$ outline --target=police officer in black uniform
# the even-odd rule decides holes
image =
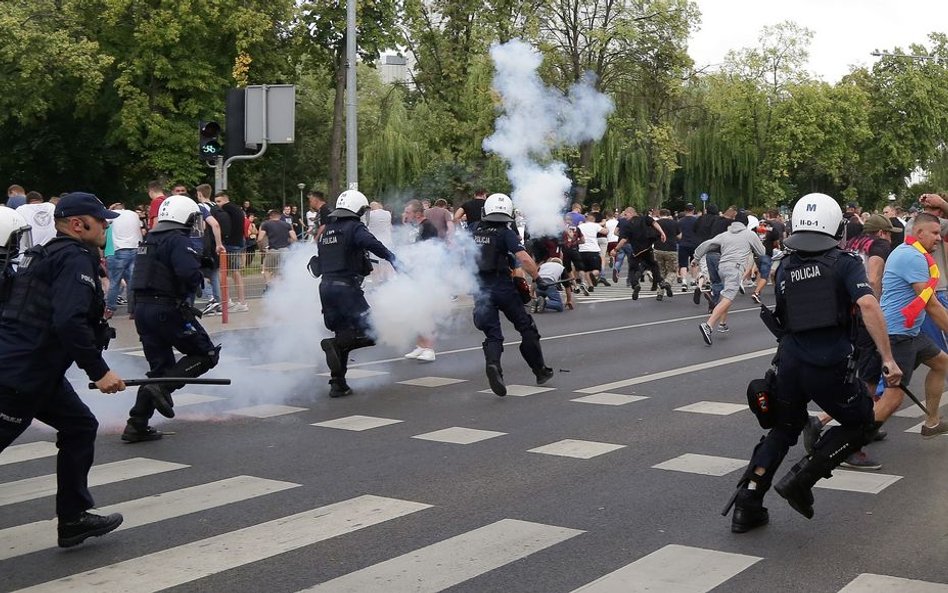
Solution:
[[[199,322],[191,305],[193,297],[204,285],[200,264],[200,254],[192,247],[191,234],[201,232],[197,227],[203,223],[198,205],[189,196],[180,195],[167,197],[160,206],[155,224],[138,249],[131,285],[135,298],[135,323],[150,369],[148,377],[198,377],[218,364],[220,347],[214,345]],[[133,443],[160,439],[163,433],[147,425],[155,410],[169,418],[174,416],[172,393],[183,384],[153,384],[140,387],[126,427],[121,437],[123,441]],[[173,347],[185,355],[176,362]]]
[[[553,370],[545,365],[540,343],[540,336],[533,319],[524,309],[524,302],[512,276],[512,258],[516,259],[524,271],[534,278],[538,278],[538,269],[535,262],[526,252],[517,233],[508,226],[514,221],[512,202],[508,196],[496,192],[485,200],[481,220],[472,227],[472,238],[479,248],[478,271],[480,290],[475,296],[473,316],[475,328],[484,332],[486,338],[483,343],[486,365],[486,373],[492,391],[499,396],[507,395],[501,364],[504,337],[498,313],[503,313],[521,335],[520,353],[534,372],[538,386],[552,379]]]
[[[0,320],[0,452],[10,445],[31,423],[34,418],[57,429],[57,487],[58,546],[66,547],[76,546],[89,537],[105,535],[122,523],[122,515],[98,516],[87,511],[94,506],[88,487],[88,474],[93,462],[97,420],[64,377],[74,361],[104,394],[125,390],[124,381],[103,361],[102,352],[108,341],[109,328],[104,320],[104,297],[100,280],[99,249],[104,246],[107,221],[118,214],[110,211],[91,193],[71,193],[61,199],[54,211],[57,236],[45,245],[32,248],[23,255]]]
[[[320,341],[330,372],[330,397],[340,397],[353,393],[345,379],[349,352],[356,349],[374,345],[375,341],[368,334],[368,306],[361,286],[364,279],[373,270],[367,256],[368,251],[396,266],[396,256],[370,233],[360,219],[368,207],[368,200],[362,193],[348,189],[337,198],[336,207],[318,240],[319,255],[310,266],[314,275],[322,275],[319,291],[325,325],[335,336]]]
[[[857,378],[853,356],[853,305],[858,306],[865,324],[882,358],[887,384],[898,385],[902,373],[892,357],[884,318],[859,257],[837,248],[843,221],[841,209],[835,200],[825,194],[809,194],[798,200],[792,214],[793,233],[784,243],[791,253],[783,259],[777,275],[775,320],[780,338],[777,358],[776,393],[771,395],[775,425],[755,449],[747,471],[736,495],[731,531],[741,533],[766,524],[770,517],[761,502],[789,448],[795,444],[808,419],[807,404],[811,399],[841,424],[824,433],[812,450],[777,483],[775,489],[794,509],[808,518],[813,516],[813,497],[811,489],[819,479],[831,476],[831,471],[872,438],[880,426],[874,419],[873,402],[861,380]]]

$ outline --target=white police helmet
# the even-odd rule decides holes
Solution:
[[[19,252],[24,251],[32,246],[31,227],[21,215],[11,208],[5,207],[0,207],[0,252],[4,252],[11,257],[15,257]]]
[[[510,222],[514,221],[514,209],[512,201],[507,195],[500,193],[496,193],[489,196],[485,201],[482,214],[482,220],[490,222]]]
[[[346,190],[340,194],[336,201],[335,209],[330,215],[337,218],[354,217],[358,218],[362,216],[368,208],[368,201],[365,195],[356,190]]]
[[[812,193],[804,196],[798,200],[793,209],[790,223],[793,233],[785,241],[786,246],[795,250],[810,252],[818,252],[827,250],[837,245],[842,236],[843,224],[843,217],[841,209],[836,200],[829,196],[821,193]]]
[[[155,226],[151,232],[161,232],[169,230],[190,230],[201,222],[200,210],[194,200],[184,195],[172,195],[164,199],[159,208]]]

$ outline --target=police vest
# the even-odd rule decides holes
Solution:
[[[479,274],[487,275],[500,274],[507,274],[511,271],[506,248],[501,245],[503,232],[508,229],[505,224],[486,224],[480,221],[474,230],[472,237],[479,250],[479,257],[477,261]]]
[[[363,277],[371,273],[372,269],[367,252],[354,244],[354,237],[355,231],[361,223],[354,219],[344,219],[339,221],[328,223],[318,241],[319,247],[319,263],[321,274],[331,276],[356,276]]]
[[[131,289],[137,293],[159,297],[174,299],[179,298],[180,287],[170,266],[163,261],[159,254],[163,236],[167,233],[172,233],[177,231],[167,231],[160,233],[150,233],[139,246],[134,263],[134,267],[131,284]]]
[[[795,252],[783,259],[780,286],[783,303],[781,321],[783,328],[791,334],[830,327],[847,328],[850,322],[850,308],[847,293],[833,269],[843,252],[836,247],[822,254],[805,257]]]
[[[2,318],[13,320],[40,331],[49,331],[52,323],[52,296],[50,266],[42,264],[54,254],[72,246],[80,247],[74,239],[57,237],[46,244],[32,247],[24,253],[9,289],[9,298],[3,307]],[[93,283],[96,296],[92,302],[92,309],[89,313],[90,318],[101,318],[104,312],[104,294],[97,279],[89,279]],[[96,258],[86,251],[91,259],[97,262]]]

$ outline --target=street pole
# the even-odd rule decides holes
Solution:
[[[346,147],[347,189],[358,190],[358,180],[357,176],[358,166],[357,125],[357,96],[356,73],[357,58],[356,51],[356,0],[347,0],[347,25],[346,34],[347,68],[346,91],[347,103],[346,126]]]
[[[300,194],[300,205],[299,216],[301,220],[301,225],[304,236],[306,232],[306,214],[303,208],[304,198],[303,192],[306,186],[305,183],[298,183],[297,186],[299,190]],[[303,237],[297,238],[302,242]]]

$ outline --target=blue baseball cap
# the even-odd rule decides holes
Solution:
[[[54,213],[54,218],[58,219],[76,216],[88,215],[98,219],[113,219],[118,217],[120,213],[107,209],[104,205],[95,195],[83,192],[73,192],[62,197],[56,205]]]

